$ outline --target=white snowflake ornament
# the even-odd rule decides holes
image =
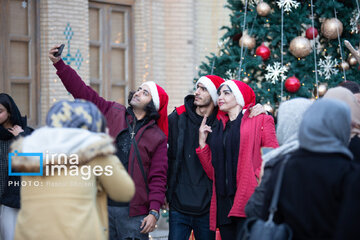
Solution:
[[[355,9],[352,14],[352,18],[350,20],[351,32],[354,33],[358,34],[359,32],[360,16],[359,10]]]
[[[261,0],[245,0],[241,0],[244,5],[245,5],[246,1],[247,1],[247,4],[251,6],[257,5]]]
[[[294,0],[280,0],[278,1],[277,2],[277,3],[279,7],[280,8],[284,7],[284,11],[289,12],[293,11],[291,9],[293,6],[295,9],[301,4],[299,3]]]
[[[268,71],[266,75],[265,73],[265,79],[268,81],[270,81],[274,84],[277,82],[275,81],[284,80],[286,79],[286,76],[283,74],[288,71],[287,67],[285,66],[281,66],[280,62],[274,62],[274,65],[272,66],[268,65],[266,68],[267,72]]]
[[[237,74],[238,70],[237,69],[233,70],[229,69],[225,74],[226,76],[226,80],[230,80],[235,79],[237,78]]]
[[[327,80],[331,78],[331,76],[338,73],[338,69],[336,69],[336,67],[338,64],[337,60],[335,58],[334,60],[330,57],[332,56],[325,56],[325,60],[321,59],[319,61],[318,65],[320,68],[318,71],[319,75],[321,76],[325,76],[326,81]]]

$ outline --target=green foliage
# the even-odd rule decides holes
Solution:
[[[273,66],[275,62],[280,62],[281,40],[281,10],[276,3],[276,1],[264,0],[271,6],[272,11],[268,16],[264,17],[257,15],[256,6],[248,6],[246,21],[246,28],[249,34],[256,39],[256,47],[251,50],[244,48],[241,79],[247,76],[251,79],[249,84],[254,90],[256,94],[258,102],[264,103],[269,102],[274,106],[280,102],[281,84],[281,79],[274,84],[270,81],[266,81],[264,77],[267,72],[266,66]],[[289,50],[290,41],[298,36],[304,36],[307,28],[311,26],[311,12],[310,1],[300,1],[298,9],[292,8],[292,12],[284,12],[283,59],[283,63],[288,66],[287,78],[294,75],[300,80],[302,86],[298,92],[294,93],[290,93],[286,91],[284,86],[284,95],[287,99],[299,96],[309,98],[314,97],[315,79],[315,72],[314,55],[313,51],[305,58],[299,59],[292,55]],[[334,18],[334,7],[336,10],[338,19],[343,23],[343,32],[341,36],[341,43],[343,55],[346,61],[349,54],[348,49],[344,46],[343,40],[348,40],[354,46],[359,46],[360,34],[351,33],[350,20],[352,16],[352,12],[356,9],[356,0],[349,0],[345,1],[335,0],[314,0],[314,26],[319,32],[321,51],[317,53],[317,62],[325,56],[329,56],[341,63],[341,57],[338,39],[332,40],[326,39],[321,33],[321,24],[324,19],[329,18]],[[200,67],[199,76],[210,74],[214,62],[213,74],[229,79],[227,73],[230,69],[232,73],[236,73],[236,79],[240,79],[238,75],[241,50],[238,40],[242,33],[244,18],[244,4],[239,0],[228,0],[227,6],[232,12],[230,16],[231,23],[231,27],[222,27],[227,31],[221,39],[224,40],[229,39],[224,45],[219,56],[213,53],[207,57],[207,61],[202,63]],[[330,87],[334,87],[344,80],[343,70],[338,67],[338,73],[332,75],[330,79],[326,80],[324,76],[318,76],[319,84],[325,83]],[[271,51],[271,55],[269,59],[264,62],[260,57],[255,55],[255,49],[264,42],[268,43]],[[346,72],[346,76],[347,80],[355,81],[359,83],[360,77],[360,71],[357,66],[351,66]]]

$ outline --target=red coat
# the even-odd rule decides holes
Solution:
[[[272,117],[264,114],[259,115],[249,119],[249,111],[246,111],[241,122],[240,133],[240,145],[236,179],[237,183],[237,188],[233,205],[228,216],[242,217],[246,217],[244,209],[248,201],[258,184],[257,180],[259,177],[262,161],[261,156],[261,147],[269,147],[276,148],[279,146],[276,138],[275,125]],[[196,152],[205,171],[208,176],[213,182],[213,191],[210,209],[210,229],[214,231],[216,230],[216,214],[217,212],[215,180],[214,169],[212,165],[212,157],[210,148],[207,144],[203,149],[197,148]],[[228,120],[222,116],[221,121],[225,125]]]

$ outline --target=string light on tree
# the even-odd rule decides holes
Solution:
[[[318,72],[320,76],[324,76],[327,80],[331,78],[331,76],[338,73],[338,69],[336,69],[338,62],[335,58],[334,61],[331,56],[325,56],[325,60],[321,59],[319,61],[318,65],[320,68],[318,71]]]
[[[283,7],[285,12],[290,12],[292,11],[291,8],[295,8],[295,9],[301,4],[294,0],[281,0],[277,1],[277,3],[280,9],[281,8]]]

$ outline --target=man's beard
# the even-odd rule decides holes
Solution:
[[[198,107],[208,107],[211,103],[212,99],[211,101],[211,98],[209,99],[205,102],[203,103],[199,103],[199,104],[194,101],[194,105]]]

